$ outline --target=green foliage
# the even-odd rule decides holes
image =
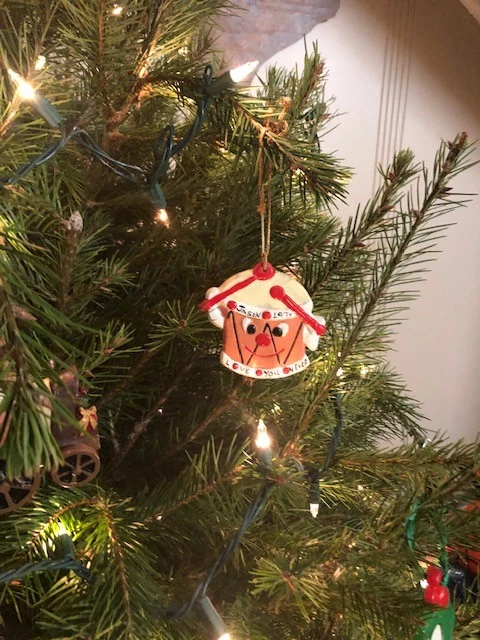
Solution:
[[[306,55],[302,70],[271,69],[257,93],[228,93],[215,99],[204,126],[161,179],[168,203],[169,227],[160,224],[145,192],[100,166],[72,141],[47,163],[3,190],[0,206],[0,414],[6,412],[0,431],[0,454],[9,478],[41,472],[43,487],[31,503],[1,520],[0,557],[5,570],[54,555],[60,523],[72,533],[79,559],[95,574],[93,584],[63,573],[33,574],[2,591],[0,612],[5,640],[178,640],[211,637],[212,629],[194,611],[175,621],[166,612],[185,602],[236,531],[266,475],[273,487],[268,503],[246,534],[228,566],[212,582],[208,592],[237,639],[346,640],[396,640],[413,636],[423,609],[418,561],[438,557],[439,534],[446,534],[450,547],[471,548],[479,545],[479,513],[456,508],[475,498],[476,446],[435,439],[426,446],[422,412],[401,378],[386,362],[391,334],[435,255],[438,241],[454,219],[445,215],[464,203],[449,182],[471,165],[471,150],[463,134],[441,145],[430,174],[409,150],[400,151],[381,172],[382,183],[370,202],[343,224],[330,212],[346,197],[349,171],[322,147],[334,113],[325,85],[324,65],[316,48]],[[156,138],[165,125],[175,121],[178,139],[189,129],[205,63],[212,61],[212,24],[232,5],[226,0],[126,0],[117,16],[110,0],[11,1],[0,6],[0,163],[7,176],[40,152],[57,136],[15,92],[6,68],[17,70],[49,98],[71,127],[84,128],[106,151],[122,161],[151,170]],[[259,261],[258,177],[261,165],[272,205],[271,263],[302,280],[329,328],[305,373],[273,383],[235,378],[218,364],[221,336],[197,307],[207,289]],[[103,470],[95,484],[79,489],[60,489],[51,482],[49,472],[63,457],[50,428],[49,411],[69,417],[50,390],[74,366],[98,411]],[[320,483],[320,515],[314,520],[308,511],[309,472],[322,466],[337,420],[331,396],[342,395],[344,426],[338,452]],[[275,457],[267,471],[253,455],[252,435],[261,416],[274,436]],[[468,603],[458,608],[459,639],[478,637],[477,604]],[[405,544],[405,523],[415,499],[420,499],[414,549]],[[34,68],[39,54],[47,56],[44,70]],[[400,439],[404,444],[384,449],[378,445]]]

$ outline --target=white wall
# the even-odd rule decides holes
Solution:
[[[341,211],[342,215],[353,212],[358,202],[365,202],[372,193],[376,160],[384,162],[389,145],[391,151],[402,143],[430,164],[440,140],[452,138],[456,132],[466,130],[473,140],[480,138],[480,26],[458,0],[342,0],[340,9],[333,19],[314,28],[307,36],[307,42],[317,41],[329,69],[328,92],[335,96],[338,110],[344,114],[324,144],[326,148],[335,149],[356,174],[350,186],[349,209]],[[452,438],[474,439],[480,429],[480,377],[477,361],[480,357],[480,199],[476,197],[468,208],[455,212],[452,217],[456,224],[441,243],[442,252],[422,287],[420,299],[413,303],[407,320],[398,331],[392,363],[403,375],[431,421],[430,428],[448,432]],[[303,59],[303,42],[299,42],[268,60],[286,66]],[[455,182],[458,190],[471,193],[479,192],[480,170],[478,165]]]

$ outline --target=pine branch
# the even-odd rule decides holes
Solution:
[[[211,437],[202,447],[199,453],[193,456],[188,456],[188,465],[173,480],[157,482],[155,489],[146,493],[146,499],[144,504],[140,506],[142,517],[151,518],[159,514],[164,515],[175,511],[181,507],[196,501],[201,497],[214,493],[218,494],[221,501],[220,487],[231,481],[233,482],[240,477],[248,457],[245,452],[245,442],[238,443],[235,437],[229,442],[223,441],[217,442]],[[229,493],[228,485],[225,490]]]
[[[103,98],[104,106],[107,118],[113,116],[114,110],[109,97],[109,93],[105,67],[105,51],[104,38],[106,5],[104,0],[98,0],[97,5],[97,52],[98,56],[97,60],[98,76],[100,84],[100,91]]]
[[[136,79],[132,88],[124,102],[109,119],[107,135],[108,138],[114,138],[118,133],[120,127],[130,114],[132,109],[141,105],[142,97],[146,97],[145,86],[151,82],[150,74],[148,72],[147,62],[154,51],[156,43],[160,34],[160,11],[163,0],[154,0],[151,5],[151,9],[150,26],[147,33],[143,39],[140,56],[135,68],[134,73]]]
[[[286,451],[293,452],[297,444],[308,428],[318,408],[324,401],[330,389],[336,381],[338,370],[345,362],[355,345],[375,308],[382,298],[390,284],[396,271],[404,259],[408,249],[425,223],[426,215],[438,201],[442,202],[448,193],[446,185],[449,177],[457,171],[457,163],[462,154],[467,148],[467,135],[463,133],[457,136],[453,143],[449,144],[449,151],[445,159],[438,168],[436,177],[425,195],[423,204],[419,210],[410,212],[412,219],[409,230],[400,239],[395,251],[390,255],[380,273],[378,280],[374,282],[363,304],[362,308],[341,347],[340,353],[333,366],[328,371],[322,383],[303,414],[293,437],[286,447]],[[433,215],[438,214],[435,210]]]
[[[67,504],[52,513],[48,518],[33,534],[29,542],[30,547],[37,545],[48,529],[50,529],[52,525],[60,520],[63,515],[72,511],[81,506],[93,505],[97,503],[98,499],[96,496],[92,498],[83,498]]]
[[[399,201],[401,191],[415,175],[419,169],[413,165],[413,154],[407,150],[398,152],[392,164],[382,173],[384,177],[384,185],[378,190],[373,199],[361,215],[357,214],[355,219],[350,219],[345,229],[341,231],[338,244],[326,259],[326,266],[322,269],[320,278],[309,286],[310,295],[314,297],[317,292],[326,287],[333,277],[337,278],[352,253],[364,247],[367,242],[374,240],[379,231],[387,224],[394,224],[393,220],[388,221],[388,217]],[[358,276],[363,275],[363,270],[359,270]]]
[[[166,391],[160,396],[149,410],[145,414],[142,418],[133,425],[129,434],[124,444],[120,449],[113,464],[113,468],[117,470],[138,439],[145,433],[153,419],[158,415],[158,411],[178,388],[181,383],[185,378],[191,369],[195,361],[195,357],[191,357],[179,371]]]
[[[128,388],[131,383],[137,379],[137,377],[150,362],[156,351],[145,348],[138,359],[132,364],[127,374],[105,393],[103,395],[101,400],[96,404],[99,410],[107,406],[120,394]]]
[[[108,505],[99,501],[98,506],[102,511],[106,520],[108,528],[108,534],[111,542],[116,563],[122,591],[122,597],[124,605],[123,613],[126,618],[124,625],[125,637],[129,640],[135,640],[135,635],[133,630],[133,626],[131,604],[129,589],[128,579],[122,546],[116,529],[115,522],[112,512]]]
[[[226,396],[219,401],[211,411],[183,440],[171,447],[156,461],[155,466],[159,465],[175,455],[196,439],[228,410],[234,406],[238,401],[237,397],[241,387],[245,382],[241,379],[235,381],[232,387]]]
[[[72,273],[75,265],[75,261],[77,254],[80,237],[83,229],[83,221],[80,213],[76,210],[65,223],[66,236],[65,239],[65,249],[63,255],[63,260],[60,266],[61,280],[61,284],[59,296],[59,307],[64,312],[71,285]]]
[[[7,345],[7,353],[3,360],[3,375],[9,382],[9,388],[4,397],[2,403],[5,412],[3,417],[1,443],[8,466],[7,470],[9,477],[25,474],[28,478],[35,474],[42,464],[50,465],[59,463],[61,459],[59,448],[51,432],[49,425],[47,405],[52,399],[52,394],[43,379],[42,372],[48,367],[41,367],[29,349],[15,317],[14,307],[4,284],[0,289],[0,307],[3,311],[5,320],[4,339]],[[13,383],[11,379],[13,373],[9,370],[7,358],[11,358],[14,364]],[[27,441],[31,447],[28,452],[26,445]]]
[[[293,141],[282,135],[277,134],[267,122],[263,123],[257,120],[241,98],[229,98],[233,108],[244,117],[249,124],[265,142],[263,150],[277,171],[294,171],[298,169],[302,171],[306,182],[314,194],[325,200],[336,197],[343,198],[346,190],[339,179],[341,173],[348,176],[347,170],[341,171],[326,154],[320,154],[315,145],[304,143],[297,140]],[[275,157],[276,153],[281,160]]]
[[[232,471],[213,480],[205,486],[200,488],[195,492],[176,503],[171,505],[163,512],[162,516],[166,516],[171,514],[182,507],[186,506],[200,498],[209,494],[217,490],[222,484],[233,481],[237,476],[242,467],[240,466]]]

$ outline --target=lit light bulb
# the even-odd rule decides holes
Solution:
[[[158,513],[155,517],[155,518],[157,521],[161,521],[163,519],[163,515],[159,514]]]
[[[158,209],[155,215],[155,219],[157,222],[161,222],[163,224],[167,227],[169,227],[170,223],[169,217],[167,212],[166,209],[162,208]]]
[[[46,61],[46,57],[43,55],[39,55],[35,63],[34,67],[37,71],[41,70],[45,67]]]
[[[360,492],[364,491],[364,486],[360,484],[357,486],[357,490]]]
[[[428,585],[428,581],[426,579],[422,579],[421,581],[420,579],[420,586],[425,590]]]
[[[19,96],[24,99],[31,100],[35,98],[35,91],[33,87],[27,82],[22,78],[22,76],[11,69],[8,69],[8,73],[13,82],[16,84]]]
[[[111,12],[113,16],[119,16],[123,11],[123,7],[120,5],[115,4]]]
[[[344,376],[344,372],[342,367],[339,367],[336,374],[338,378],[343,378]]]
[[[57,550],[63,558],[75,559],[75,549],[71,535],[67,530],[64,524],[60,521],[58,524],[58,529],[55,538],[55,546]]]
[[[369,368],[365,365],[362,365],[360,369],[360,375],[362,378],[366,378],[369,372]]]
[[[317,518],[319,511],[319,503],[310,503],[309,508],[310,506],[310,512],[313,518]]]
[[[16,85],[18,94],[22,99],[34,101],[34,107],[44,120],[53,127],[60,127],[63,120],[61,116],[54,106],[41,92],[37,91],[17,73],[11,69],[8,69],[9,76]]]
[[[260,62],[257,60],[255,61],[251,61],[244,64],[229,71],[230,76],[232,81],[236,83],[240,82],[250,75],[256,68]]]
[[[226,626],[221,617],[208,596],[204,596],[198,601],[198,605],[200,606],[205,616],[212,626],[219,640],[230,640],[231,636],[226,630]]]
[[[256,445],[259,449],[269,449],[271,446],[271,439],[268,433],[267,428],[263,420],[261,418],[258,423],[257,430],[257,437],[255,441]]]

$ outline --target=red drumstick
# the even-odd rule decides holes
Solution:
[[[220,302],[232,294],[246,287],[257,280],[266,280],[272,278],[275,273],[275,268],[268,262],[265,269],[262,263],[258,263],[252,270],[252,276],[249,277],[242,281],[238,282],[228,289],[219,293],[211,298],[203,300],[199,305],[199,308],[203,311],[207,311]]]
[[[313,316],[309,314],[289,296],[285,292],[284,288],[278,285],[275,285],[270,288],[270,293],[273,298],[279,300],[284,303],[287,308],[294,312],[307,324],[314,329],[317,334],[321,337],[326,331],[326,327],[318,322]]]

